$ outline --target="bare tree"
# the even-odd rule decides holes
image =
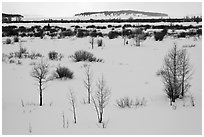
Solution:
[[[42,86],[45,84],[43,83],[47,82],[47,74],[48,76],[49,67],[48,63],[42,59],[41,61],[33,65],[35,66],[32,68],[31,75],[33,77],[38,81],[39,91],[40,91],[39,94],[40,92],[39,97],[39,103],[41,107],[43,104],[43,90],[46,88]]]
[[[88,98],[87,99],[89,105],[91,102],[91,92],[92,88],[91,90],[92,84],[92,78],[93,74],[90,69],[90,65],[88,65],[85,70],[85,76],[84,85],[87,90],[88,96],[87,95]]]
[[[135,32],[134,39],[135,37],[136,46],[140,46],[141,40],[145,40],[146,38],[146,37],[142,29],[135,29],[134,34]]]
[[[73,91],[70,89],[69,96],[69,102],[72,108],[71,109],[72,113],[73,111],[73,118],[75,125],[77,122],[76,111],[76,107],[77,103],[76,102],[76,98]]]
[[[176,44],[173,49],[172,48],[164,59],[164,65],[162,70],[161,71],[161,75],[163,79],[163,82],[165,86],[165,90],[170,99],[170,105],[172,105],[172,102],[175,102],[175,99],[179,97],[180,92],[179,89],[180,88],[179,83],[179,70],[180,70],[179,50],[178,51]]]
[[[106,83],[103,76],[102,75],[101,79],[99,79],[96,85],[97,87],[96,93],[94,97],[92,97],[92,100],[94,104],[95,109],[97,114],[98,122],[101,123],[103,122],[103,119],[104,109],[108,103],[109,99],[110,99],[111,91],[109,87],[107,87]]]
[[[92,30],[90,34],[91,39],[90,42],[93,50],[94,46],[93,48],[94,40],[94,39],[97,35],[96,30]]]
[[[170,105],[176,101],[174,100],[178,98],[181,96],[183,97],[185,92],[187,91],[190,86],[189,79],[190,79],[192,74],[191,71],[189,61],[189,57],[188,57],[185,49],[178,49],[176,43],[173,48],[172,48],[164,59],[164,65],[162,69],[160,70],[159,75],[163,76],[162,77],[162,80],[164,84],[166,93],[170,99]]]

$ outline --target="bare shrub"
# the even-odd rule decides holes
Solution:
[[[25,58],[29,56],[26,48],[25,48],[21,46],[20,46],[18,51],[9,53],[8,58],[8,59],[15,58],[20,58],[18,59],[25,57]]]
[[[48,54],[49,59],[52,60],[57,60],[58,56],[58,53],[55,51],[50,51]]]
[[[75,54],[71,56],[74,61],[77,62],[83,61],[96,62],[100,62],[104,61],[101,59],[97,59],[96,56],[95,58],[93,54],[87,51],[81,50],[77,51],[74,53]]]
[[[5,43],[7,44],[11,44],[11,39],[9,38],[7,38]]]
[[[113,39],[117,38],[120,34],[119,32],[115,31],[110,31],[108,34],[109,39]]]
[[[27,50],[27,49],[21,46],[20,45],[19,54],[19,58],[22,58],[24,54],[25,57],[28,53]]]
[[[59,32],[60,37],[58,38],[63,38],[69,36],[73,36],[74,34],[74,32],[70,29],[68,29],[64,31],[63,30],[60,34]]]
[[[136,108],[140,106],[146,106],[147,101],[146,100],[144,97],[142,99],[136,98],[135,100],[130,98],[131,97],[124,97],[116,100],[116,105],[120,108],[131,108],[135,107]]]
[[[102,39],[98,39],[97,42],[98,47],[101,47],[103,44],[103,40]]]
[[[85,29],[77,29],[77,32],[76,37],[82,38],[88,36],[89,36],[89,31]]]
[[[14,36],[14,42],[19,42],[19,37],[18,36]]]
[[[37,53],[34,51],[32,51],[31,54],[28,55],[29,58],[33,59],[37,59],[39,56],[41,59],[42,55],[43,54]]]
[[[128,97],[124,97],[124,98],[117,99],[116,102],[117,106],[121,108],[127,108],[125,107],[131,108],[133,105],[133,100]]]
[[[165,29],[160,32],[154,32],[154,37],[156,41],[162,41],[164,37],[167,33],[167,30]]]
[[[26,48],[21,46],[20,46],[18,51],[13,53],[13,56],[16,58],[21,58],[25,57],[25,59],[28,55],[28,52]],[[11,54],[12,54],[12,53],[11,52]]]
[[[62,78],[67,79],[67,78],[72,79],[73,77],[73,73],[69,68],[65,67],[58,66],[56,70],[56,75],[57,77],[56,78],[64,79]]]

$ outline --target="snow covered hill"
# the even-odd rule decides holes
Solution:
[[[127,19],[144,18],[155,18],[168,17],[168,15],[163,13],[149,12],[138,11],[130,10],[120,10],[118,11],[110,11],[94,12],[87,12],[76,14],[75,13],[74,19],[78,19],[82,20],[89,19]]]

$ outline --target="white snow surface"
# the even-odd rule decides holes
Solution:
[[[64,55],[63,61],[47,61],[50,65],[50,75],[58,65],[65,66],[74,71],[74,78],[71,80],[57,80],[49,81],[46,85],[43,96],[44,102],[43,108],[38,106],[39,91],[38,93],[37,81],[30,75],[32,67],[30,63],[37,60],[26,59],[22,59],[22,65],[11,64],[2,62],[2,134],[148,134],[202,134],[202,67],[201,63],[202,55],[202,38],[175,39],[167,36],[163,41],[157,42],[153,38],[149,38],[142,42],[140,47],[131,46],[134,40],[129,39],[129,45],[123,45],[123,40],[121,37],[111,40],[105,37],[103,39],[105,45],[101,48],[97,47],[96,42],[93,50],[89,42],[89,37],[83,38],[72,37],[63,39],[53,39],[25,38],[21,45],[31,51],[35,51],[41,53],[47,58],[48,52],[54,50]],[[180,49],[184,45],[195,45],[195,47],[187,48],[194,73],[191,82],[192,86],[189,91],[195,99],[195,106],[192,107],[189,99],[181,100],[176,100],[176,110],[172,109],[169,104],[169,100],[163,90],[163,84],[160,77],[156,76],[156,72],[162,67],[163,59],[175,42]],[[104,59],[104,63],[90,63],[94,76],[94,80],[93,85],[96,90],[95,83],[98,79],[103,74],[108,86],[111,88],[111,97],[104,113],[104,121],[108,123],[106,128],[101,128],[97,123],[97,118],[96,113],[92,104],[83,104],[83,99],[86,99],[86,90],[83,84],[83,80],[85,77],[85,70],[84,65],[88,62],[81,62],[75,63],[68,57],[76,51],[82,49],[92,52],[96,57]],[[116,99],[126,96],[133,98],[140,98],[145,97],[147,104],[141,107],[128,109],[121,109],[116,106]],[[77,116],[77,124],[73,123],[72,113],[70,110],[71,107],[68,101],[68,97],[69,89],[72,89],[76,95],[77,101],[77,106],[76,110]],[[13,44],[2,44],[2,53],[9,53],[19,50],[19,43]],[[62,116],[64,112],[65,119],[69,121],[69,128],[62,128]],[[25,103],[23,108],[21,104],[21,99]]]

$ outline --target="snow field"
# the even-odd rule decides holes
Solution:
[[[129,45],[123,45],[123,40],[121,37],[111,40],[105,37],[103,40],[106,46],[99,48],[96,43],[92,51],[88,36],[85,38],[79,38],[74,37],[66,39],[40,39],[36,38],[32,39],[28,38],[20,44],[29,51],[35,51],[41,53],[47,58],[48,52],[54,50],[64,55],[63,61],[47,61],[50,65],[50,74],[54,71],[58,64],[65,66],[74,72],[74,79],[70,80],[54,80],[47,83],[44,93],[44,107],[38,107],[38,88],[34,79],[29,75],[32,68],[30,63],[36,60],[22,59],[22,65],[11,64],[2,62],[2,128],[3,134],[201,134],[202,116],[201,112],[202,104],[202,75],[202,68],[201,64],[202,54],[202,38],[198,39],[193,38],[183,39],[175,39],[167,36],[163,41],[157,42],[152,38],[148,38],[142,42],[141,47],[131,46],[134,40],[129,40]],[[191,83],[190,91],[195,99],[196,105],[193,108],[187,98],[183,108],[184,100],[176,100],[177,109],[173,110],[169,105],[169,101],[163,90],[163,85],[160,78],[156,76],[156,72],[161,68],[164,57],[175,42],[179,46],[195,44],[196,46],[188,49],[193,67],[194,73]],[[108,86],[111,88],[111,98],[108,105],[105,109],[104,116],[104,121],[108,123],[105,129],[101,128],[97,123],[96,113],[93,105],[83,104],[83,100],[86,99],[86,90],[83,84],[83,80],[85,76],[85,70],[84,65],[88,62],[74,62],[68,57],[76,51],[82,49],[92,52],[96,57],[104,59],[104,63],[89,63],[94,75],[93,80],[93,88],[96,89],[95,84],[99,77],[103,74]],[[116,99],[127,96],[134,98],[140,98],[144,97],[147,101],[146,106],[130,109],[121,109],[116,106]],[[68,97],[69,89],[73,90],[77,98],[77,124],[73,124],[72,112],[68,109],[72,108],[68,102]],[[16,51],[19,47],[19,43],[2,45],[2,53],[8,53]],[[63,112],[65,119],[69,121],[69,128],[63,128]],[[23,108],[21,99],[25,105]]]

